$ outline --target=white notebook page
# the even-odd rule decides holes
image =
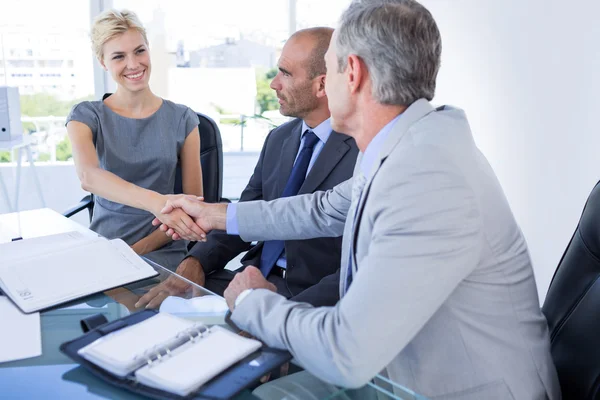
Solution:
[[[164,358],[159,362],[149,366],[145,366],[136,371],[135,375],[140,383],[184,396],[190,393],[238,361],[258,350],[263,345],[259,341],[242,337],[224,328],[213,326],[208,333],[194,342],[188,342],[172,352],[172,356]]]
[[[77,351],[80,355],[107,370],[119,376],[124,376],[131,372],[138,367],[146,363],[145,352],[158,346],[167,345],[175,339],[178,333],[185,331],[193,326],[193,322],[164,313],[160,313],[130,327],[122,329],[103,337]]]
[[[39,356],[42,354],[40,322],[40,315],[37,313],[27,315],[22,313],[6,296],[0,296],[0,363],[15,360]]]
[[[93,293],[119,286],[156,275],[156,271],[139,257],[127,244],[118,239],[110,241],[103,238],[86,238],[82,235],[72,232],[4,244],[0,245],[0,288],[26,313],[63,303]]]

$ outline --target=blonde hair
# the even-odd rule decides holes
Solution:
[[[93,50],[97,58],[101,61],[104,57],[103,50],[103,45],[107,42],[131,29],[138,31],[142,36],[147,46],[148,44],[146,32],[138,17],[134,12],[126,10],[107,10],[95,18],[91,31],[91,40]]]

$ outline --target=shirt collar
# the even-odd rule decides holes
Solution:
[[[381,129],[377,135],[373,138],[366,148],[361,161],[361,171],[366,178],[370,178],[371,170],[376,158],[379,154],[382,146],[393,127],[400,118],[401,114],[399,114]]]
[[[304,121],[302,122],[301,139],[304,132],[308,129],[312,130],[322,143],[326,143],[331,134],[332,130],[330,117],[314,128],[310,128]]]

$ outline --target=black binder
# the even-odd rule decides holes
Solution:
[[[236,363],[202,386],[195,392],[185,397],[140,384],[134,378],[128,377],[122,378],[107,371],[80,356],[77,351],[101,337],[118,330],[141,322],[157,314],[156,310],[145,310],[108,323],[104,320],[91,317],[82,322],[82,328],[86,333],[75,339],[64,343],[59,347],[62,352],[96,376],[111,384],[138,394],[157,399],[171,399],[175,400],[190,399],[210,399],[219,400],[230,399],[257,381],[263,376],[276,369],[293,358],[289,352],[270,348],[264,346],[259,350]]]

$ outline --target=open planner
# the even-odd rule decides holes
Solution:
[[[119,239],[110,240],[100,237],[85,236],[78,231],[0,244],[0,289],[25,313],[34,312],[80,298],[92,294],[158,275],[156,271],[133,251],[126,243]]]
[[[170,314],[147,310],[107,324],[91,331],[82,337],[61,345],[62,351],[104,379],[135,392],[158,398],[229,398],[246,386],[291,358],[290,353],[274,350],[269,354],[258,340],[243,337],[221,326],[208,327]]]

